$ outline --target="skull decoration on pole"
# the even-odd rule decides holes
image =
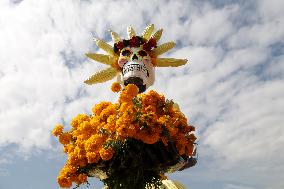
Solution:
[[[122,70],[121,75],[123,82],[125,86],[131,83],[136,85],[139,89],[139,92],[143,92],[150,86],[154,83],[155,76],[154,73],[154,68],[150,56],[146,50],[144,50],[142,45],[138,45],[141,43],[138,41],[143,39],[136,36],[135,36],[131,38],[133,41],[137,41],[137,45],[128,47],[128,46],[123,48],[120,53],[119,59],[118,60],[118,64]]]
[[[159,45],[157,44],[162,34],[162,28],[154,33],[154,25],[150,23],[139,37],[130,25],[127,30],[128,39],[121,39],[116,32],[110,31],[114,44],[110,45],[100,39],[95,39],[97,46],[108,54],[87,53],[86,56],[109,67],[95,73],[85,80],[86,84],[102,83],[117,77],[117,82],[113,83],[111,90],[118,93],[121,89],[121,85],[126,87],[120,93],[117,103],[101,102],[93,107],[91,115],[80,114],[72,119],[70,130],[65,132],[62,125],[57,125],[52,132],[54,136],[58,137],[59,141],[64,147],[64,152],[69,156],[57,179],[61,187],[70,188],[74,182],[79,185],[87,182],[88,177],[98,177],[110,189],[122,188],[126,189],[137,188],[141,189],[154,188],[182,188],[179,184],[166,180],[164,174],[182,170],[194,166],[196,162],[195,130],[194,126],[189,125],[185,116],[179,109],[178,105],[171,100],[167,100],[164,95],[160,94],[153,90],[145,92],[155,81],[155,67],[177,67],[187,63],[186,59],[162,58],[158,57],[175,46],[175,42],[169,42]]]
[[[168,42],[158,46],[157,43],[161,37],[163,29],[154,32],[154,25],[151,24],[146,27],[141,36],[137,36],[133,28],[130,25],[127,29],[129,39],[121,39],[117,33],[110,31],[114,43],[113,47],[102,40],[97,39],[95,40],[98,47],[107,52],[109,55],[89,53],[85,54],[91,59],[110,66],[109,68],[99,71],[88,78],[85,82],[87,84],[92,84],[101,83],[112,79],[117,75],[118,82],[124,86],[131,84],[135,84],[139,89],[139,93],[143,92],[155,82],[155,67],[175,67],[183,65],[187,63],[187,59],[163,58],[158,58],[158,56],[166,52],[175,46],[175,42]]]

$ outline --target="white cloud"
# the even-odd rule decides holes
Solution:
[[[284,155],[282,149],[284,142],[283,120],[284,92],[283,77],[284,69],[283,64],[284,12],[280,1],[260,1],[245,8],[241,1],[222,6],[214,6],[212,2],[182,1],[153,1],[149,3],[137,1],[101,1],[97,2],[87,1],[43,1],[27,0],[20,2],[0,1],[0,145],[0,149],[13,144],[27,156],[34,150],[51,149],[55,148],[50,139],[50,132],[54,124],[63,121],[67,122],[78,113],[89,112],[92,105],[102,100],[115,100],[116,96],[109,91],[110,81],[104,85],[85,86],[82,81],[90,74],[103,66],[86,59],[83,53],[97,50],[92,41],[92,35],[106,40],[110,40],[106,30],[111,28],[126,38],[126,26],[132,24],[139,34],[149,22],[165,29],[161,42],[172,40],[178,41],[178,48],[165,56],[189,59],[191,63],[181,68],[157,68],[157,79],[153,88],[178,102],[185,113],[196,127],[200,145],[200,157],[209,164],[199,162],[203,167],[195,173],[201,180],[225,182],[224,188],[267,188],[271,184],[277,188],[281,188]],[[264,179],[268,171],[272,173]],[[248,14],[254,18],[246,18]],[[0,161],[5,161],[6,155]]]
[[[233,24],[230,20],[230,16],[231,16],[237,12],[238,8],[238,6],[227,6],[229,7],[225,7],[222,9],[217,9],[217,10],[209,7],[204,8],[199,14],[192,15],[192,23],[190,26],[189,31],[189,35],[190,39],[194,44],[199,45],[210,45],[215,44],[219,42],[230,35],[233,31]]]
[[[1,169],[0,167],[0,175],[1,177],[5,177],[10,176],[8,170],[4,169]]]
[[[247,186],[232,184],[226,184],[224,188],[225,189],[253,189],[255,188]]]

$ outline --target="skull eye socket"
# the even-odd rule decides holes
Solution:
[[[127,49],[124,50],[120,53],[124,56],[130,56],[131,55],[131,51]]]
[[[146,51],[142,50],[141,49],[138,53],[139,55],[143,57],[148,55]]]

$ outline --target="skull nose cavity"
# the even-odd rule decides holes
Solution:
[[[135,53],[132,57],[132,60],[136,60],[134,59],[138,60],[138,57]]]

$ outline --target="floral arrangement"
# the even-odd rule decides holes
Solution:
[[[142,94],[138,94],[139,90],[135,85],[129,83],[121,92],[117,103],[106,102],[102,102],[96,105],[92,109],[92,115],[80,114],[74,118],[71,123],[71,129],[68,131],[63,131],[63,125],[57,125],[53,131],[53,135],[59,138],[59,142],[64,146],[64,151],[68,157],[67,162],[60,172],[58,179],[59,187],[70,188],[74,182],[78,186],[87,182],[88,177],[97,177],[110,189],[127,188],[136,188],[140,189],[149,187],[160,188],[163,173],[184,169],[188,160],[193,154],[196,137],[192,132],[196,129],[189,124],[187,119],[181,111],[177,108],[172,100],[168,100],[163,96],[152,90],[147,93]],[[113,92],[119,92],[121,89],[118,83],[112,85]]]
[[[132,36],[129,40],[125,39],[121,40],[116,43],[114,43],[114,45],[113,49],[115,53],[119,54],[122,49],[129,46],[130,47],[134,47],[138,48],[138,47],[142,46],[144,50],[149,51],[154,50],[152,49],[157,48],[157,39],[156,41],[155,36],[152,37],[148,40],[140,36]]]

